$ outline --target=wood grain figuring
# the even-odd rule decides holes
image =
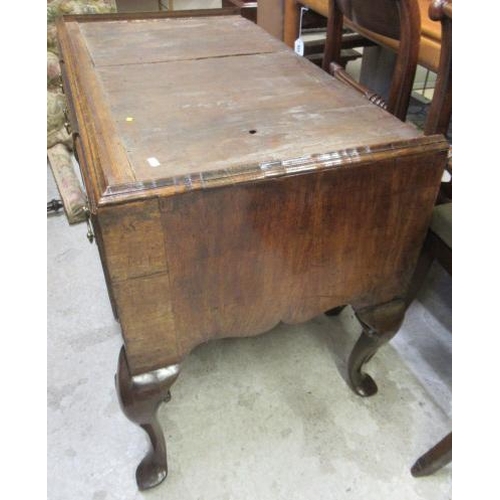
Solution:
[[[350,303],[359,308],[388,301],[404,294],[428,225],[446,154],[441,143],[434,143],[434,148],[420,154],[362,162],[358,165],[306,175],[287,176],[273,181],[189,192],[183,195],[160,198],[159,203],[129,204],[104,210],[100,218],[108,267],[111,274],[131,371],[137,373],[178,362],[198,344],[215,337],[255,335],[268,330],[281,321],[288,323],[302,322],[338,305]]]
[[[414,127],[405,125],[275,41],[254,24],[235,16],[190,18],[92,21],[73,17],[58,24],[61,52],[78,132],[76,139],[84,179],[91,198],[92,218],[114,309],[120,319],[131,373],[135,375],[178,362],[197,344],[211,337],[260,334],[281,321],[297,323],[338,305],[371,306],[403,294],[425,233],[447,151],[447,144],[440,136],[421,137]],[[186,48],[187,39],[202,32],[214,57],[202,56],[204,49]],[[171,40],[180,33],[185,33],[168,52],[169,60],[159,59],[162,39]],[[144,159],[155,157],[161,166],[144,165]],[[237,35],[242,39],[232,47],[226,42]],[[226,39],[215,43],[223,31]]]
[[[69,33],[80,71],[75,75],[80,89],[86,88],[85,93],[79,93],[78,98],[84,100],[86,109],[82,109],[82,120],[91,130],[93,135],[100,138],[97,144],[98,148],[95,152],[94,161],[98,158],[99,164],[107,166],[102,169],[106,176],[107,185],[117,182],[130,181],[135,179],[134,175],[130,168],[129,161],[118,136],[111,115],[107,112],[108,106],[97,80],[93,78],[94,70],[90,55],[79,32],[79,24],[68,25]]]
[[[131,372],[135,375],[175,363],[184,357],[187,353],[178,347],[180,336],[172,310],[173,294],[168,273],[141,277],[113,284],[114,295]]]
[[[412,126],[401,126],[354,94],[348,91],[309,62],[297,56],[252,23],[235,15],[217,18],[175,19],[166,18],[132,21],[84,22],[69,21],[61,29],[70,46],[64,52],[75,50],[81,63],[77,69],[73,60],[69,61],[71,75],[78,74],[68,86],[75,89],[74,107],[84,148],[87,152],[99,192],[90,194],[96,201],[117,186],[167,180],[176,176],[243,166],[360,146],[392,142],[418,135]],[[203,34],[216,56],[199,58],[200,51],[186,51],[186,39],[198,40],[200,30],[197,22],[204,25]],[[179,39],[167,35],[177,21],[185,27]],[[241,38],[239,44],[229,44],[231,30]],[[160,49],[161,39],[170,40],[169,52]],[[149,158],[159,161],[160,167],[150,167]],[[144,31],[151,26],[153,35],[144,37]],[[124,32],[132,34],[126,44]],[[153,44],[151,51],[144,48],[147,43]],[[149,63],[138,63],[140,59],[154,61]],[[105,60],[115,62],[106,67]],[[92,96],[86,94],[92,88]]]
[[[145,64],[180,60],[225,57],[223,56],[271,52],[283,50],[282,44],[263,31],[255,29],[253,23],[239,16],[228,16],[223,18],[203,17],[176,19],[149,19],[129,21],[97,22],[82,24],[81,29],[96,67],[114,65]],[[203,42],[199,43],[202,35]]]
[[[89,167],[86,174],[89,178],[89,185],[96,188],[88,190],[90,209],[94,212],[101,194],[108,185],[118,182],[130,182],[135,180],[122,144],[118,138],[110,115],[107,111],[108,105],[104,102],[102,90],[93,72],[93,66],[88,52],[80,34],[79,25],[74,22],[64,23],[63,18],[59,18],[57,22],[59,42],[64,78],[70,90],[71,101],[68,103],[71,110],[70,114],[76,118],[77,124],[75,128],[85,154]],[[64,55],[69,53],[74,55],[66,60]]]
[[[162,228],[157,199],[151,199],[118,206],[111,209],[100,211],[99,220],[102,230],[102,235],[107,256],[107,267],[112,281],[120,281],[141,276],[146,276],[157,273],[162,273],[166,272],[165,255],[165,249],[161,238]]]
[[[386,142],[415,137],[414,127],[393,127],[386,113],[372,110],[370,104],[346,91],[329,77],[306,61],[284,51],[279,53],[178,62],[174,64],[141,65],[101,68],[99,73],[106,88],[112,113],[119,119],[116,124],[125,146],[137,181],[155,180],[197,171],[201,172],[302,156],[320,151],[333,151],[344,148],[369,145],[375,141]],[[161,164],[157,167],[151,167],[147,160],[153,157]],[[200,79],[207,81],[206,85],[200,86]],[[133,117],[133,122],[126,122],[127,117]],[[343,134],[335,133],[341,126]],[[142,91],[141,98],[133,98]]]

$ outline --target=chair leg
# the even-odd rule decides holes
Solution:
[[[429,476],[452,461],[452,434],[451,432],[433,447],[419,458],[411,468],[411,474],[415,477]]]

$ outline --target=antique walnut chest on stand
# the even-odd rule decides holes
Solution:
[[[375,381],[361,369],[371,356],[398,331],[406,308],[405,296],[424,238],[446,160],[448,145],[441,136],[425,137],[334,79],[247,20],[226,10],[64,17],[57,22],[64,87],[69,102],[68,119],[72,127],[76,154],[87,191],[89,223],[95,236],[115,316],[120,322],[124,344],[119,357],[116,385],[123,412],[148,433],[152,447],[136,471],[140,490],[159,484],[167,475],[165,439],[155,414],[161,402],[167,400],[183,359],[194,347],[212,338],[260,335],[280,322],[301,323],[333,308],[351,304],[364,329],[349,358],[349,381],[353,390],[364,396],[376,393]]]

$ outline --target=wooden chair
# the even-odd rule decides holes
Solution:
[[[430,6],[429,11],[429,17],[433,20],[441,22],[441,45],[440,58],[437,73],[437,78],[433,97],[426,120],[424,131],[424,135],[429,135],[439,133],[446,135],[450,124],[452,111],[452,0],[434,0]]]
[[[437,72],[441,43],[441,23],[435,21],[428,17],[428,11],[431,0],[417,0],[420,12],[421,23],[418,64],[423,67],[433,72]],[[288,46],[293,47],[298,34],[300,4],[328,18],[329,0],[283,0],[283,7],[282,17],[274,16],[274,25],[279,25],[278,29],[271,30],[278,38],[282,38]],[[358,30],[358,34],[378,45],[397,52],[398,41],[364,29],[359,26],[354,27],[348,18],[344,18],[344,23],[348,29]],[[275,0],[259,0],[259,10],[266,11],[266,4],[281,4]]]
[[[406,45],[411,40],[415,40],[415,23],[420,27],[420,21],[417,3],[412,0],[330,0],[330,11],[324,65],[324,69],[330,68],[330,72],[335,76],[364,94],[369,100],[393,113],[401,120],[405,119],[415,68],[414,51],[418,49],[418,39],[411,51]],[[385,22],[395,24],[399,19],[400,41],[395,73],[391,86],[391,92],[387,104],[376,94],[354,80],[339,64],[339,50],[343,15],[372,31],[380,31],[382,35],[389,36],[388,31],[382,32]],[[433,0],[428,12],[431,19],[441,21],[442,29],[441,50],[434,95],[429,108],[424,128],[424,135],[442,134],[446,136],[451,118],[452,106],[452,2],[448,0]],[[406,301],[409,305],[418,292],[433,261],[437,260],[451,276],[452,272],[452,218],[451,183],[442,183],[428,232]],[[421,456],[411,468],[412,476],[419,477],[429,475],[448,464],[452,458],[452,432]],[[382,7],[393,10],[390,18],[382,12]],[[451,149],[447,169],[451,175],[452,170]],[[409,50],[411,62],[407,65],[404,56]],[[337,308],[327,313],[333,316],[343,308]],[[358,10],[364,5],[370,6],[366,11]],[[394,9],[399,2],[401,11]],[[406,38],[406,29],[412,33]],[[375,16],[378,6],[380,17]]]
[[[257,0],[222,0],[222,7],[236,7],[240,8],[241,15],[246,18],[253,22],[257,23]]]
[[[429,9],[429,15],[432,19],[441,21],[442,27],[442,42],[439,66],[434,94],[427,117],[424,130],[425,134],[441,133],[446,134],[450,123],[452,107],[452,2],[448,0],[434,0]],[[448,191],[443,187],[447,185],[443,182],[440,192],[441,199],[449,198],[445,202],[436,206],[434,210],[431,223],[419,262],[416,269],[409,297],[410,300],[415,296],[432,262],[436,259],[451,276],[452,274],[452,218],[451,185]],[[415,477],[428,476],[452,461],[452,433],[449,434],[420,457],[411,468],[411,474]],[[451,154],[448,169],[451,175]]]
[[[429,17],[433,20],[441,22],[441,28],[442,34],[440,58],[437,73],[437,77],[433,97],[428,112],[424,128],[424,135],[441,134],[447,136],[451,120],[452,110],[452,0],[433,0],[429,8]],[[442,182],[438,198],[437,203],[442,203],[451,202],[452,198],[452,182]],[[451,147],[450,145],[450,158],[447,169],[450,175],[452,174]]]
[[[420,12],[417,0],[330,0],[327,31],[323,64],[323,69],[330,72],[337,78],[351,85],[361,92],[371,101],[386,109],[401,120],[405,121],[410,99],[418,58],[420,38]],[[348,19],[352,25],[357,26],[395,40],[399,40],[396,61],[387,101],[363,85],[355,81],[345,70],[342,66],[340,55],[344,18]]]
[[[433,261],[437,260],[451,276],[452,272],[452,202],[435,206],[432,220],[414,276],[408,299],[411,301],[418,291]],[[411,474],[415,477],[428,476],[451,462],[452,458],[452,432],[422,455],[411,468]]]

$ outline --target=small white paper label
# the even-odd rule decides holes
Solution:
[[[147,161],[151,167],[156,167],[160,166],[160,162],[154,157],[151,157],[147,159]]]
[[[304,44],[303,40],[299,37],[299,38],[295,40],[294,46],[294,50],[298,55],[303,56],[304,54]]]
[[[306,7],[301,7],[300,12],[299,25],[298,38],[295,40],[294,45],[294,52],[300,56],[304,56],[304,43],[301,37],[302,33],[302,28],[303,16],[306,11],[310,10]]]

